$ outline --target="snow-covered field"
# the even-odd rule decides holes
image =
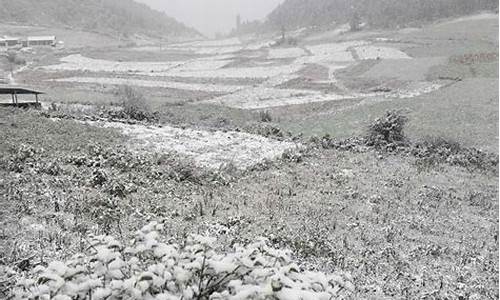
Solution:
[[[170,81],[150,80],[144,80],[125,78],[90,77],[70,77],[68,78],[56,79],[57,82],[70,82],[94,84],[117,85],[124,85],[154,88],[164,88],[185,90],[194,91],[212,92],[233,93],[246,87],[244,86],[230,85],[212,84],[208,83],[204,84],[188,83]]]
[[[198,41],[176,44],[172,44],[165,47],[165,50],[169,50],[190,52],[202,55],[213,55],[233,53],[243,49],[242,43],[239,39],[235,38],[219,40]]]
[[[304,104],[318,102],[332,101],[356,98],[355,96],[348,96],[332,94],[325,94],[316,91],[306,90],[283,89],[258,87],[258,88],[245,89],[230,95],[222,96],[214,99],[203,101],[206,103],[216,104],[241,109],[263,109],[291,105]]]
[[[210,47],[194,48],[196,47],[189,48],[185,48],[182,50],[186,50],[192,52],[196,54],[205,55],[217,55],[233,53],[237,52],[243,49],[241,46],[226,46],[222,47]]]
[[[139,125],[133,125],[111,122],[86,122],[91,125],[118,129],[131,138],[131,146],[133,150],[155,153],[164,153],[173,152],[193,160],[197,166],[212,169],[217,169],[229,163],[240,169],[245,169],[268,160],[274,160],[280,158],[285,151],[294,151],[298,149],[299,145],[288,142],[282,142],[266,138],[261,136],[238,132],[204,131],[189,129],[182,129],[168,126],[158,127]]]
[[[321,44],[311,46],[307,46],[307,49],[315,56],[320,58],[324,60],[325,59],[335,61],[341,61],[339,62],[345,61],[350,62],[354,61],[354,57],[349,49],[352,47],[362,46],[367,44],[367,42],[361,41],[350,41],[348,42]]]
[[[271,59],[296,58],[299,57],[306,55],[306,51],[300,48],[270,48],[268,58]]]
[[[155,76],[159,73],[170,71],[177,72],[190,71],[209,70],[218,69],[231,62],[230,56],[215,56],[210,59],[203,58],[185,61],[151,62],[121,62],[84,57],[79,54],[74,55],[70,55],[61,59],[61,64],[45,66],[44,69],[50,70],[69,71],[107,72],[110,73],[123,73],[130,74],[130,73]]]
[[[299,71],[304,65],[290,64],[292,65],[270,66],[244,67],[224,68],[208,70],[192,71],[173,70],[165,72],[156,73],[156,76],[171,76],[180,77],[203,78],[259,78],[264,79],[285,74],[290,74]]]
[[[468,16],[466,16],[458,18],[442,23],[443,25],[446,24],[451,24],[460,23],[466,21],[488,20],[493,20],[498,18],[498,14],[490,13],[483,13],[474,15]]]
[[[302,66],[296,64],[277,66],[266,66],[235,68],[222,68],[232,60],[217,59],[224,56],[216,56],[211,59],[204,58],[181,62],[162,62],[158,63],[148,62],[117,62],[87,58],[80,55],[72,55],[62,59],[62,64],[46,66],[46,70],[102,72],[131,74],[136,75],[162,77],[182,77],[205,78],[269,78],[275,76],[297,72]]]
[[[255,41],[248,43],[244,46],[244,50],[258,50],[260,49],[269,47],[274,41],[272,40],[266,40],[262,41]]]
[[[364,46],[356,47],[355,50],[360,60],[381,59],[412,59],[407,54],[399,50],[394,48],[374,46],[372,45],[368,45]]]
[[[98,59],[93,59],[77,54],[67,56],[61,59],[61,64],[45,66],[44,69],[50,70],[71,71],[105,72],[126,73],[145,73],[166,71],[172,68],[183,64],[184,62],[180,61],[158,62],[121,62]]]
[[[86,84],[128,85],[155,88],[163,88],[221,93],[226,94],[203,102],[243,109],[262,109],[281,106],[348,99],[373,97],[402,98],[414,97],[424,93],[431,92],[439,88],[439,84],[430,83],[420,78],[415,78],[416,83],[410,88],[384,93],[358,94],[345,88],[335,77],[339,70],[353,66],[364,60],[378,60],[382,62],[413,61],[411,57],[399,49],[388,46],[378,46],[369,41],[362,40],[306,45],[302,47],[272,48],[267,49],[267,57],[262,49],[244,54],[220,54],[218,49],[225,48],[242,49],[250,46],[259,49],[270,42],[266,40],[243,43],[238,39],[235,38],[217,41],[202,41],[170,45],[168,47],[184,51],[196,51],[211,55],[206,57],[198,57],[183,61],[155,62],[119,62],[87,58],[81,55],[71,55],[62,59],[61,64],[44,67],[48,70],[84,71],[111,74],[107,76],[77,76],[55,79],[59,82],[76,82]],[[319,91],[278,88],[282,84],[301,77],[299,71],[311,64],[319,65],[328,68],[328,79],[316,83],[337,85],[343,94],[324,93]],[[229,79],[233,80],[260,79],[262,83],[252,86],[241,84],[229,85],[217,83],[207,84],[179,82],[178,78],[193,79],[203,79],[204,81]],[[239,60],[256,60],[253,65],[239,66],[233,63]],[[128,75],[148,76],[151,80],[127,78]]]
[[[241,41],[237,38],[228,38],[230,39],[213,40],[209,40],[197,41],[181,43],[173,44],[172,44],[168,46],[174,48],[193,47],[201,48],[206,47],[220,47],[227,46],[242,45]]]
[[[421,95],[433,92],[444,86],[444,83],[417,82],[412,84],[408,87],[388,92],[358,93],[341,94],[325,93],[319,91],[269,88],[260,87],[243,89],[232,94],[218,97],[210,100],[205,100],[204,103],[216,104],[241,109],[248,109],[253,110],[292,105],[305,104],[319,102],[325,102],[351,99],[370,98],[403,99],[417,97]]]

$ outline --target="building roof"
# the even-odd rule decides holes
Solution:
[[[31,41],[55,41],[56,39],[56,37],[54,36],[30,36],[26,38],[28,39],[26,40]]]
[[[5,85],[0,85],[0,95],[13,94],[20,94],[18,95],[25,94],[30,94],[37,95],[44,94],[43,92],[30,89],[22,87],[17,86]]]
[[[2,36],[4,37],[1,39],[8,41],[17,41],[21,39],[18,37]]]

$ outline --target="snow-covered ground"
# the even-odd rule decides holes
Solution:
[[[338,27],[332,30],[326,32],[322,32],[305,38],[306,41],[318,41],[330,39],[335,38],[350,31],[350,26],[347,22],[346,24],[339,25]]]
[[[213,104],[236,108],[253,110],[292,105],[305,104],[319,102],[324,102],[344,100],[349,99],[372,98],[401,99],[417,97],[421,95],[433,92],[444,86],[444,83],[434,83],[422,81],[424,82],[416,82],[405,88],[395,90],[387,92],[359,93],[336,94],[310,90],[283,89],[259,87],[243,89],[232,94],[218,97],[203,102]]]
[[[237,38],[228,38],[230,39],[210,40],[198,41],[182,43],[172,44],[168,45],[168,46],[173,48],[194,47],[200,48],[207,47],[220,47],[227,46],[242,45],[241,41]]]
[[[490,13],[482,13],[480,14],[479,14],[457,18],[454,19],[446,22],[444,22],[440,25],[450,24],[453,24],[467,21],[488,20],[493,20],[498,18],[498,14]]]
[[[237,38],[230,38],[232,39],[217,40],[199,41],[167,45],[164,49],[167,50],[190,52],[203,55],[213,55],[233,53],[242,50],[243,48],[241,41]]]
[[[188,48],[184,49],[201,55],[217,55],[233,53],[237,52],[243,49],[241,46],[226,46],[222,47],[213,47],[193,48]]]
[[[220,68],[232,61],[227,59],[231,56],[215,56],[210,59],[203,58],[185,61],[151,62],[132,62],[134,61],[121,62],[106,60],[89,58],[78,54],[67,56],[61,59],[62,63],[60,64],[46,66],[43,68],[49,70],[72,71],[105,72],[114,73],[126,73],[147,74],[165,72],[171,70],[180,71],[189,70],[187,71],[210,70]]]
[[[389,96],[393,98],[404,99],[418,97],[418,96],[430,93],[438,90],[444,86],[445,84],[441,83],[421,82],[415,82],[409,88],[403,89]]]
[[[241,109],[263,109],[291,105],[304,104],[316,102],[332,101],[355,98],[353,95],[347,96],[332,94],[324,94],[318,91],[306,90],[284,89],[257,87],[242,90],[230,95],[223,96],[204,101],[206,103],[221,105]]]
[[[171,81],[149,80],[143,80],[128,78],[118,78],[96,77],[71,77],[67,78],[64,78],[52,80],[58,82],[70,82],[94,84],[115,85],[124,85],[144,87],[155,88],[164,88],[185,90],[194,91],[213,92],[228,93],[232,93],[245,88],[246,86],[213,84],[208,83],[204,84],[187,83]]]
[[[244,46],[244,50],[261,50],[259,49],[270,47],[270,45],[272,45],[274,41],[272,40],[266,40],[262,41],[255,41],[248,43]]]
[[[165,72],[161,72],[149,75],[162,76],[191,77],[194,78],[258,78],[265,79],[280,75],[294,73],[300,70],[304,66],[302,65],[291,64],[293,65],[271,66],[245,67],[240,68],[236,67],[230,68],[223,68],[210,70],[190,71],[183,71],[173,70]]]
[[[347,42],[322,44],[307,46],[307,49],[314,55],[312,56],[318,57],[318,60],[327,60],[343,62],[350,62],[354,61],[354,57],[349,49],[352,47],[362,46],[368,43],[364,41],[351,41]]]
[[[43,68],[48,70],[102,72],[132,74],[136,75],[162,77],[182,77],[205,78],[267,78],[284,74],[288,74],[296,72],[302,67],[296,64],[291,65],[273,66],[265,66],[238,68],[221,68],[232,61],[217,58],[228,56],[215,56],[211,59],[203,58],[186,61],[168,62],[119,62],[89,58],[79,55],[71,55],[60,60],[64,63],[47,66]]]
[[[269,51],[268,58],[271,59],[295,58],[299,57],[304,56],[307,54],[303,49],[299,48],[271,48]]]
[[[101,72],[115,72],[119,73],[142,72],[148,72],[165,71],[184,63],[181,61],[157,62],[119,62],[85,57],[79,54],[70,55],[61,59],[61,64],[46,66],[43,68],[50,70],[78,71]]]
[[[222,166],[230,163],[240,169],[245,169],[268,160],[274,160],[280,158],[285,151],[295,151],[299,146],[295,143],[272,140],[261,136],[238,132],[204,131],[189,129],[183,129],[167,126],[159,127],[139,125],[134,125],[112,122],[86,122],[91,125],[118,129],[131,138],[131,149],[138,151],[145,151],[153,153],[163,153],[174,152],[188,158],[192,159],[197,166],[212,169],[218,169]]]
[[[370,45],[363,46],[357,47],[355,49],[357,54],[361,60],[378,59],[412,59],[407,54],[397,49],[388,47],[382,47]]]

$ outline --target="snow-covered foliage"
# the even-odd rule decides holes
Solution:
[[[290,258],[290,252],[270,247],[264,238],[248,246],[236,245],[228,253],[220,253],[214,249],[215,239],[203,236],[190,236],[183,245],[160,242],[162,226],[154,221],[138,232],[127,248],[114,238],[107,236],[96,236],[90,240],[89,254],[81,254],[65,262],[53,261],[47,267],[37,266],[29,275],[19,281],[13,291],[13,299],[160,299],[164,300],[183,299],[265,299],[302,300],[340,299],[352,292],[354,287],[349,276],[344,274],[327,274],[301,270]]]
[[[131,138],[129,147],[133,150],[141,152],[160,153],[176,153],[186,158],[192,159],[194,164],[198,167],[211,170],[217,170],[230,163],[240,170],[244,170],[267,161],[273,161],[282,157],[285,152],[290,151],[300,153],[301,146],[293,142],[279,141],[261,136],[242,132],[230,131],[214,131],[196,130],[188,128],[183,129],[166,125],[159,127],[136,124],[127,124],[116,122],[94,122],[88,121],[87,124],[109,128],[119,129],[125,135]]]

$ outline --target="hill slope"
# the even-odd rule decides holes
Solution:
[[[276,29],[283,26],[289,29],[299,27],[315,25],[325,25],[333,23],[345,23],[350,21],[355,17],[375,27],[388,27],[403,26],[448,17],[471,14],[480,10],[498,10],[498,0],[359,0],[355,1],[351,0],[287,0],[276,8],[268,17],[266,26]]]
[[[0,19],[4,22],[13,22],[23,24],[49,26],[63,26],[83,30],[108,34],[128,36],[135,34],[144,34],[150,36],[164,37],[169,36],[185,36],[200,35],[193,29],[189,28],[163,13],[151,9],[145,5],[129,0],[52,0],[48,1],[32,0],[0,0]]]

